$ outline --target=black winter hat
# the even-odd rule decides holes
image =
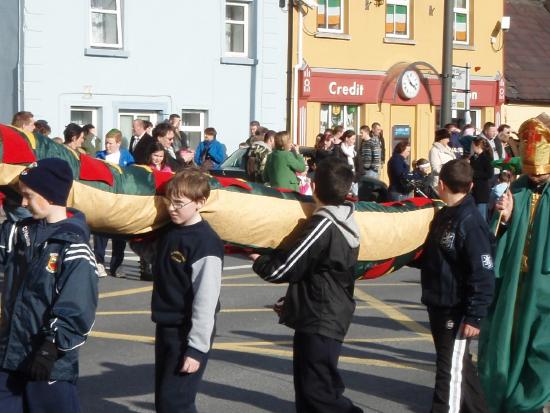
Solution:
[[[66,206],[67,201],[73,181],[73,173],[68,163],[62,159],[54,158],[47,158],[38,161],[30,166],[21,173],[19,179],[31,189],[39,194],[54,205],[62,206]]]

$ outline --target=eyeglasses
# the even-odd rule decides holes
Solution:
[[[171,200],[169,200],[169,206],[172,205],[175,210],[179,210],[183,208],[193,202],[194,201],[190,201],[185,203],[178,202],[174,202]]]

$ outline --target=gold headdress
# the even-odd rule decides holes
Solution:
[[[522,172],[537,175],[550,173],[550,116],[545,113],[541,113],[538,117],[529,119],[520,126],[518,133],[520,140],[520,152],[522,160]]]

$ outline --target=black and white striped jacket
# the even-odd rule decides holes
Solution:
[[[13,371],[25,371],[31,355],[46,339],[54,343],[61,355],[55,363],[50,380],[75,381],[78,375],[78,349],[85,341],[93,326],[98,298],[96,262],[88,244],[89,232],[82,213],[72,210],[70,218],[54,224],[48,224],[43,220],[27,219],[17,223],[5,222],[0,229],[0,270],[4,272],[0,325],[0,368]]]

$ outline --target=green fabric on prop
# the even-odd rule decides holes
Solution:
[[[509,170],[515,175],[521,174],[522,168],[522,162],[520,157],[514,157],[507,160],[499,159],[501,160],[495,160],[491,162],[493,167],[498,168],[502,170]]]
[[[550,214],[550,184],[546,185],[538,204],[532,228],[528,254],[528,272],[520,275],[522,258],[529,225],[530,205],[532,192],[528,187],[528,178],[523,176],[511,186],[514,199],[514,209],[512,219],[507,230],[498,241],[495,263],[497,278],[495,297],[488,316],[482,323],[479,347],[479,373],[490,410],[495,413],[524,413],[539,412],[545,403],[550,400]]]

